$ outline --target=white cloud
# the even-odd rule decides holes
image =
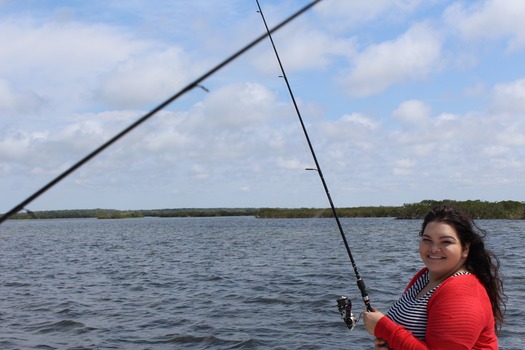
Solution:
[[[393,113],[393,117],[402,122],[403,124],[415,126],[415,125],[422,126],[427,125],[431,116],[431,110],[429,106],[422,101],[416,100],[403,101],[399,106]]]
[[[238,189],[242,192],[246,192],[247,193],[251,191],[251,190],[250,186],[243,186]]]
[[[170,122],[174,119],[178,119],[176,115],[172,115],[161,118],[157,118],[156,125],[157,127],[155,132],[146,134],[144,139],[146,152],[151,153],[155,153],[163,156],[172,161],[176,160],[181,156],[172,151],[176,150],[185,149],[190,149],[193,142],[193,136],[184,131],[186,129],[181,128],[181,124]]]
[[[72,22],[60,23],[52,22],[37,24],[29,20],[11,21],[0,22],[0,30],[3,34],[0,40],[3,49],[0,53],[0,71],[4,74],[14,70],[27,74],[39,74],[37,77],[54,72],[58,69],[72,77],[76,77],[90,69],[98,69],[126,58],[132,53],[143,50],[147,47],[145,42],[136,40],[112,27],[99,24],[87,24]]]
[[[31,143],[31,139],[35,139],[32,135],[25,132],[15,132],[11,131],[6,133],[2,133],[0,140],[0,159],[4,160],[21,160],[26,157],[31,151],[29,147]]]
[[[482,149],[482,152],[488,157],[495,158],[506,155],[510,151],[509,147],[504,146],[500,145],[488,145]]]
[[[337,148],[350,150],[356,148],[363,151],[372,149],[376,147],[375,141],[378,136],[379,129],[381,124],[370,117],[360,113],[352,113],[354,114],[344,115],[338,120],[327,121],[323,122],[318,126],[323,133],[323,139],[338,143]],[[334,159],[340,158],[344,158],[344,154],[331,153]]]
[[[441,40],[439,34],[428,25],[420,23],[412,26],[409,30],[395,40],[369,46],[362,53],[358,54],[354,61],[354,66],[348,77],[343,77],[342,79],[348,93],[353,96],[363,97],[379,93],[387,89],[392,85],[402,83],[406,81],[422,80],[439,68],[439,60],[441,56]]]
[[[199,65],[194,63],[191,58],[181,48],[172,47],[162,51],[154,51],[140,55],[133,55],[118,63],[108,72],[101,77],[100,85],[94,93],[96,97],[102,99],[111,106],[129,108],[164,100],[182,88],[197,76]]]
[[[154,45],[133,38],[115,28],[99,24],[87,24],[75,22],[50,22],[39,24],[29,19],[0,21],[0,47],[0,76],[9,81],[15,81],[19,91],[26,91],[26,99],[29,91],[32,91],[31,96],[43,99],[55,109],[65,106],[77,106],[93,104],[90,94],[100,74],[110,69],[117,63]]]
[[[45,100],[32,91],[29,90],[23,91],[15,89],[9,81],[0,78],[0,112],[9,114],[28,113],[30,112],[35,113],[39,111],[45,104]]]
[[[503,169],[512,164],[516,165],[515,159],[524,155],[523,146],[525,142],[522,136],[525,132],[525,122],[504,114],[494,114],[486,113],[468,113],[461,115],[446,113],[435,115],[427,115],[424,123],[415,123],[391,133],[389,139],[392,155],[401,155],[418,163],[396,163],[394,174],[399,174],[417,165],[420,172],[433,176],[442,173],[448,177],[454,173],[461,173],[465,177],[475,174],[487,179],[491,176],[498,177],[503,177]]]
[[[197,164],[192,166],[193,178],[199,180],[203,180],[208,179],[210,175],[208,170],[203,166],[199,164]]]
[[[508,49],[512,51],[525,47],[525,28],[523,25],[523,18],[525,18],[525,2],[521,0],[485,0],[471,3],[467,5],[463,3],[455,3],[448,8],[444,15],[445,20],[449,27],[456,28],[465,40],[472,40],[481,41],[486,39],[493,40],[504,38],[508,41]]]
[[[276,163],[279,168],[290,170],[303,170],[309,166],[308,164],[303,163],[297,159],[293,159],[279,158]]]
[[[503,83],[495,85],[493,91],[493,104],[494,108],[498,111],[514,113],[518,113],[525,114],[525,79],[520,79],[515,81],[507,83]]]
[[[298,31],[293,31],[289,34],[274,38],[274,42],[281,60],[284,68],[287,73],[299,70],[316,69],[324,69],[332,63],[337,57],[352,57],[356,52],[354,39],[348,39],[338,38],[321,31],[314,29],[305,29]],[[274,52],[273,47],[269,44],[261,44],[262,53],[252,58],[253,64],[260,70],[266,73],[281,73]]]
[[[413,171],[413,169],[416,164],[415,160],[409,159],[402,159],[394,162],[393,163],[392,173],[396,176],[403,176],[410,175]]]
[[[255,122],[279,118],[282,114],[276,110],[275,105],[277,104],[276,97],[268,88],[258,83],[244,82],[227,85],[209,93],[201,104],[197,105],[193,110],[196,114],[191,118],[190,122],[196,122],[199,128],[202,127],[214,129],[218,127],[223,128],[229,128],[233,127],[237,128],[249,125]]]
[[[354,113],[350,115],[345,115],[340,119],[344,122],[352,123],[359,126],[364,127],[367,129],[373,130],[378,128],[379,125],[380,124],[371,118],[364,115],[360,113]]]

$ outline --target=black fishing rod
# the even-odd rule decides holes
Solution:
[[[359,273],[357,266],[352,254],[345,234],[325,180],[311,141],[304,123],[289,82],[275,44],[260,5],[258,0],[256,0],[257,6],[271,43],[282,74],[282,76],[285,82],[306,139],[312,156],[315,163],[316,168],[314,169],[307,168],[306,170],[313,170],[317,171],[322,183],[341,236],[356,277],[358,287],[361,293],[363,301],[368,311],[371,311],[370,299],[366,290],[365,284]],[[345,297],[340,298],[342,299],[338,299],[338,307],[348,327],[352,329],[357,321],[351,313],[351,301]]]
[[[206,92],[207,89],[198,84],[208,78],[255,46],[272,33],[280,29],[299,16],[321,1],[322,0],[315,0],[305,6],[281,22],[270,30],[260,36],[245,46],[189,84],[177,93],[163,102],[129,126],[86,156],[33,194],[0,217],[0,224],[10,217],[23,210],[30,203],[69,175],[121,138],[140,125],[183,95],[196,87],[203,88]]]

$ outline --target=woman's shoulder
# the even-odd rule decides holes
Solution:
[[[472,273],[467,272],[465,273],[458,273],[447,278],[440,286],[440,288],[443,287],[450,288],[454,287],[459,288],[464,287],[470,290],[475,290],[479,287],[484,288],[478,278]]]
[[[493,328],[494,317],[493,316],[491,303],[485,288],[474,274],[461,274],[463,275],[451,276],[438,287],[429,300],[427,308],[427,312],[432,314],[436,317],[443,317],[453,315],[461,309],[462,318],[465,323],[488,325]]]
[[[438,287],[430,301],[439,299],[452,298],[457,301],[461,300],[464,301],[484,303],[490,303],[487,292],[482,284],[474,274],[469,273],[468,273],[454,275],[448,278]]]

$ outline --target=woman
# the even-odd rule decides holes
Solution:
[[[477,227],[473,221],[455,208],[448,206],[440,206],[431,210],[425,217],[420,234],[419,252],[425,267],[415,275],[402,296],[390,309],[386,316],[374,308],[372,312],[365,312],[363,317],[366,329],[371,334],[376,336],[375,349],[413,350],[418,349],[498,349],[497,333],[503,321],[504,297],[502,280],[499,275],[499,262],[495,255],[485,249],[483,240],[484,232]]]

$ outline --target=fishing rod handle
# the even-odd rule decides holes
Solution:
[[[365,283],[363,279],[359,278],[358,280],[357,278],[357,284],[362,296],[363,301],[366,307],[367,311],[372,311],[372,307],[370,301],[370,299],[366,290],[366,288]]]

